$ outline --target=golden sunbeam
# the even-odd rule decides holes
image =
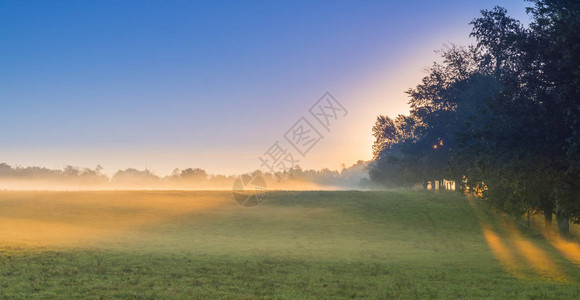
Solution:
[[[493,254],[508,273],[517,278],[524,279],[524,275],[522,272],[514,252],[506,245],[495,231],[491,229],[482,213],[476,206],[471,196],[468,196],[468,200],[482,228],[483,234],[488,245]]]
[[[468,201],[472,207],[477,218],[481,224],[484,236],[489,247],[495,256],[509,273],[515,277],[522,278],[523,274],[522,271],[523,267],[518,263],[517,254],[519,254],[528,262],[531,269],[543,277],[558,281],[569,281],[565,274],[562,272],[554,260],[549,257],[547,253],[535,245],[530,241],[524,238],[515,225],[504,219],[499,219],[501,226],[509,233],[510,237],[503,240],[496,232],[492,230],[481,211],[476,206],[472,198],[468,196]],[[567,248],[569,253],[573,253],[573,248]]]
[[[557,232],[550,231],[549,233],[545,231],[544,226],[541,221],[536,218],[532,218],[530,223],[537,231],[542,233],[547,241],[556,249],[567,259],[576,265],[580,266],[580,245],[577,243],[572,241],[568,241],[560,237]]]
[[[560,269],[552,259],[542,250],[536,246],[531,242],[525,239],[515,238],[514,243],[518,250],[531,265],[533,269],[542,275],[552,279],[566,281],[567,279],[565,275],[560,271]]]
[[[515,277],[520,278],[524,277],[519,269],[517,260],[512,251],[504,244],[499,236],[485,224],[482,224],[483,232],[484,236],[489,247],[492,251],[494,255],[500,262],[506,270],[509,273]]]
[[[530,265],[533,270],[544,277],[559,281],[569,281],[565,274],[560,269],[556,262],[543,250],[527,239],[523,237],[523,236],[514,223],[501,218],[500,223],[509,233],[511,237],[510,241],[513,243],[518,251]]]
[[[580,266],[580,245],[574,242],[564,240],[555,234],[553,234],[547,238],[551,245],[555,248],[565,257],[570,261]]]
[[[133,236],[138,229],[144,226],[186,214],[198,213],[218,206],[232,200],[227,192],[221,193],[219,197],[206,195],[200,192],[174,192],[170,193],[158,192],[143,192],[138,200],[122,192],[80,192],[56,193],[44,192],[50,197],[45,199],[34,197],[29,198],[35,201],[27,200],[27,193],[12,193],[13,197],[2,197],[5,201],[0,201],[0,244],[33,247],[57,246],[62,247],[79,247],[105,243],[114,240],[122,240],[128,236]]]

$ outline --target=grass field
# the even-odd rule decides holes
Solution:
[[[279,298],[284,299],[313,298],[447,298],[574,299],[580,295],[580,252],[577,244],[560,241],[548,241],[537,231],[509,218],[497,216],[457,193],[328,191],[322,192],[271,192],[262,206],[250,209],[238,207],[227,192],[140,191],[126,192],[0,192],[0,297],[5,298],[247,298]]]

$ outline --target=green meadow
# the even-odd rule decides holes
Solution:
[[[227,191],[110,191],[88,192],[6,192],[0,192],[0,297],[8,299],[29,298],[41,299],[50,298],[100,299],[121,298],[154,299],[183,298],[304,299],[371,298],[390,299],[471,298],[520,299],[575,299],[580,295],[580,260],[578,244],[547,239],[536,229],[523,221],[498,215],[459,193],[383,191],[379,192],[337,191],[270,192],[262,205],[255,208],[243,208],[237,205]]]

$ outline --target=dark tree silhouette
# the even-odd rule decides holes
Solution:
[[[477,46],[463,47],[450,46],[441,51],[442,62],[434,64],[420,84],[406,92],[410,98],[411,114],[407,117],[399,117],[395,121],[380,115],[372,131],[376,139],[373,151],[375,157],[370,166],[369,175],[376,182],[404,185],[446,178],[462,183],[462,190],[474,191],[495,208],[517,215],[540,212],[544,213],[547,230],[551,227],[552,214],[556,214],[559,231],[563,236],[567,236],[569,221],[580,222],[580,5],[579,1],[553,0],[536,0],[528,11],[533,19],[528,28],[523,27],[520,22],[508,16],[506,10],[500,7],[482,11],[480,17],[473,20],[471,37],[475,38]]]

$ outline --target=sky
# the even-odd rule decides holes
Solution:
[[[409,112],[405,90],[415,86],[438,57],[435,51],[450,43],[462,45],[471,43],[469,22],[479,15],[479,9],[490,9],[497,5],[505,7],[510,15],[527,23],[526,3],[518,1],[140,1],[0,1],[0,161],[12,165],[62,168],[68,165],[93,168],[100,164],[108,175],[125,168],[149,169],[162,176],[177,168],[202,168],[213,174],[237,174],[261,168],[260,158],[277,142],[286,153],[292,153],[302,168],[321,168],[340,169],[341,165],[372,158],[372,127],[378,114],[394,116]],[[299,155],[283,136],[302,116],[311,122],[323,137],[304,155]],[[328,91],[349,113],[334,120],[329,130],[323,130],[307,110]]]

